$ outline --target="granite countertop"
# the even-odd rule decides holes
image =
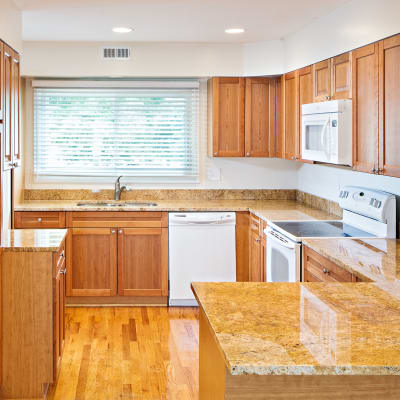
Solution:
[[[58,251],[62,242],[65,238],[67,233],[66,229],[18,229],[14,230],[9,230],[4,232],[0,246],[2,251],[11,252],[49,252]]]
[[[193,283],[192,287],[199,304],[206,316],[225,360],[227,370],[233,375],[249,374],[268,375],[400,375],[400,296],[395,297],[374,283]]]
[[[60,200],[35,200],[25,202],[15,206],[15,211],[159,211],[184,211],[188,212],[193,211],[250,211],[265,221],[290,220],[331,220],[340,219],[340,217],[292,200],[183,200],[175,201],[155,200],[156,206],[146,206],[142,207],[134,206],[123,206],[119,207],[103,206],[78,206],[79,201],[73,200],[66,201]],[[99,201],[82,201],[93,203],[99,203]],[[105,200],[112,204],[114,201]],[[153,202],[150,199],[145,202]]]
[[[343,239],[307,239],[303,241],[303,244],[309,247],[339,266],[357,276],[363,280],[378,282],[389,282],[400,281],[400,240],[392,239],[354,239],[347,238]]]

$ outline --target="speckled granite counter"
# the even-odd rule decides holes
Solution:
[[[393,297],[373,283],[236,283],[193,283],[192,288],[214,334],[219,348],[223,355],[227,369],[232,375],[400,375],[400,299]]]
[[[303,244],[309,247],[336,264],[362,279],[377,282],[387,282],[400,281],[400,240],[392,239],[347,239],[307,239],[303,241]]]
[[[67,229],[40,229],[36,230],[26,229],[20,230],[9,230],[4,233],[0,245],[3,252],[52,252],[58,250],[67,233]]]
[[[292,200],[183,200],[175,201],[155,200],[156,206],[120,206],[116,207],[106,206],[78,206],[78,201],[70,201],[54,200],[48,201],[37,200],[35,201],[27,201],[21,204],[15,206],[15,211],[184,211],[188,212],[193,211],[250,211],[266,221],[281,220],[312,220],[310,219],[322,220],[339,219],[339,217],[320,210]],[[99,202],[93,201],[89,203],[97,204]],[[106,201],[113,204],[113,201]],[[151,200],[145,200],[151,202]]]

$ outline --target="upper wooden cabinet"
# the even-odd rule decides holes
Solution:
[[[352,68],[351,64],[352,62],[351,51],[332,58],[331,61],[331,100],[340,99],[348,99],[352,97]]]
[[[378,96],[379,90],[378,44],[376,43],[358,49],[353,51],[352,59],[353,113],[353,168],[359,171],[374,173],[378,171],[378,122],[379,100]]]
[[[331,60],[329,59],[317,63],[313,65],[313,76],[314,98],[315,102],[321,101],[325,101],[330,100],[331,96]]]
[[[208,81],[208,94],[209,98],[208,107],[209,129],[209,156],[218,157],[270,157],[275,156],[275,125],[277,78],[213,78]]]
[[[379,129],[379,161],[378,172],[389,176],[400,177],[400,34],[379,42],[379,120],[380,124]]]
[[[245,128],[244,124],[245,108],[245,78],[218,78],[213,78],[208,81],[208,95],[209,99],[208,103],[209,121],[209,155],[216,157],[243,157],[245,148]]]
[[[299,154],[299,144],[298,135],[299,125],[298,102],[298,75],[296,71],[284,74],[283,101],[284,125],[284,158],[295,160],[297,155]]]
[[[316,102],[340,99],[347,99],[352,97],[351,82],[352,72],[351,63],[351,51],[317,63],[313,65],[313,101]]]
[[[245,107],[245,153],[246,157],[270,157],[274,151],[275,133],[275,80],[268,78],[246,78]]]
[[[3,127],[4,131],[2,145],[2,163],[3,170],[8,170],[18,166],[21,158],[20,149],[20,108],[21,104],[20,97],[20,59],[18,53],[3,43],[3,47],[1,63],[2,75],[0,80],[3,87],[2,113],[3,117]]]

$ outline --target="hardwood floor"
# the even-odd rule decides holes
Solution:
[[[171,399],[175,400],[198,399],[198,343],[199,337],[198,310],[193,308],[139,307],[112,307],[108,308],[67,308],[66,320],[67,328],[67,337],[59,380],[55,392],[49,397],[55,400],[115,400],[119,399],[152,400]]]

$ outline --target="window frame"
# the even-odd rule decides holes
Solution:
[[[196,184],[200,183],[202,172],[202,157],[201,140],[203,127],[202,126],[201,116],[204,112],[201,98],[207,95],[203,92],[206,87],[200,78],[146,79],[148,78],[136,79],[47,79],[30,79],[30,86],[31,93],[27,97],[31,99],[31,114],[26,117],[31,119],[32,133],[32,143],[28,146],[32,149],[31,158],[29,161],[30,167],[28,182],[30,180],[27,186],[39,186],[48,184],[61,183],[69,184],[69,186],[87,184],[90,186],[114,182],[115,177],[111,175],[95,176],[80,176],[72,174],[55,175],[35,174],[34,167],[34,148],[35,144],[34,131],[34,87],[57,88],[126,88],[168,88],[172,89],[177,88],[198,89],[197,129],[194,146],[196,146],[197,170],[195,175],[184,175],[180,176],[166,175],[125,175],[125,182],[142,183],[142,184],[151,183],[167,184],[169,183]]]

